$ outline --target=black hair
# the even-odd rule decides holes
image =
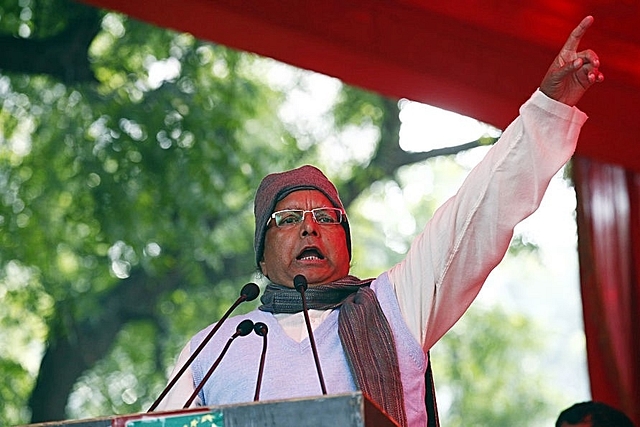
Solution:
[[[559,427],[565,422],[571,425],[583,422],[590,422],[592,427],[634,427],[633,421],[622,412],[604,403],[592,401],[577,403],[561,412],[554,426]]]

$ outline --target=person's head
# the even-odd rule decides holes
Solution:
[[[555,427],[634,427],[632,421],[622,412],[604,403],[591,401],[577,403],[561,412],[556,422]]]
[[[310,286],[330,282],[348,275],[351,256],[350,228],[343,205],[335,187],[320,170],[312,166],[307,165],[296,169],[268,175],[263,179],[256,193],[254,204],[255,226],[254,246],[257,266],[264,275],[272,282],[287,286],[293,286],[293,278],[300,273],[306,277]]]

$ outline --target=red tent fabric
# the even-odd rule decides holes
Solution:
[[[638,268],[640,264],[637,174],[640,170],[640,158],[636,144],[640,129],[637,110],[640,103],[640,2],[632,0],[540,0],[533,2],[470,0],[378,0],[302,2],[295,0],[157,0],[150,2],[123,0],[82,0],[93,5],[126,13],[133,17],[242,50],[249,51],[338,78],[350,84],[391,96],[419,101],[471,116],[503,129],[517,114],[517,109],[536,88],[547,67],[572,30],[584,16],[593,15],[596,21],[585,37],[580,47],[593,49],[599,54],[606,81],[589,91],[578,106],[591,117],[582,131],[577,153],[583,161],[576,176],[576,186],[581,196],[579,201],[580,221],[579,242],[589,366],[593,397],[622,407],[640,421],[636,406],[640,408],[638,341]],[[627,213],[620,209],[627,203]]]
[[[585,0],[540,0],[533,2],[466,0],[362,0],[356,1],[328,0],[309,2],[294,0],[155,0],[151,2],[123,0],[82,0],[91,4],[119,11],[161,26],[189,32],[197,37],[277,59],[290,64],[336,77],[348,83],[394,97],[404,97],[448,109],[503,128],[515,117],[518,108],[536,88],[550,63],[572,30],[584,16],[593,15],[596,21],[583,40],[582,47],[592,48],[599,53],[607,82],[586,95],[579,105],[591,117],[582,134],[578,154],[640,171],[640,160],[635,147],[636,135],[640,134],[640,120],[633,114],[640,102],[640,6],[637,1]]]
[[[638,423],[640,419],[640,323],[637,318],[640,308],[640,287],[638,273],[640,262],[640,174],[631,172],[620,167],[600,163],[577,157],[574,161],[574,172],[578,202],[579,253],[584,322],[587,339],[587,352],[592,393],[595,399],[603,401],[622,409]]]

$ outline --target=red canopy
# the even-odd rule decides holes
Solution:
[[[634,110],[640,106],[640,4],[636,1],[590,0],[539,0],[535,2],[469,0],[361,0],[357,1],[327,0],[312,2],[293,0],[155,0],[151,2],[123,0],[85,0],[95,5],[116,10],[161,26],[189,32],[198,37],[277,59],[290,64],[336,77],[348,83],[395,97],[403,97],[455,111],[503,128],[515,117],[518,108],[537,86],[551,61],[571,31],[585,15],[593,15],[596,21],[583,40],[581,47],[592,48],[599,54],[606,82],[588,93],[579,105],[590,117],[581,137],[577,154],[640,171],[640,156],[636,152],[636,139],[640,132],[640,122]]]
[[[607,174],[595,173],[581,162],[578,175],[582,286],[593,397],[621,407],[640,424],[640,348],[638,312],[640,305],[637,266],[640,240],[637,187],[640,182],[640,157],[635,146],[640,130],[640,120],[635,109],[640,107],[640,2],[632,0],[538,0],[533,2],[496,0],[362,0],[356,1],[334,0],[311,1],[289,0],[155,0],[151,2],[124,0],[83,0],[96,6],[119,11],[157,25],[191,33],[195,36],[339,78],[344,82],[394,97],[403,97],[452,110],[503,128],[516,116],[519,107],[537,87],[547,68],[573,28],[587,15],[593,15],[596,21],[582,41],[581,48],[593,48],[600,56],[605,82],[590,90],[579,105],[590,117],[581,134],[577,154],[582,159],[597,164],[610,163],[626,172],[626,180],[611,180]],[[624,181],[628,183],[623,192],[629,200],[617,198],[611,210],[631,208],[631,214],[601,217],[602,204],[593,202],[593,194],[616,190]],[[608,274],[618,260],[629,260],[615,270],[623,272],[615,276]],[[630,232],[616,234],[618,243],[608,241],[614,229],[626,229]],[[607,260],[602,259],[602,244],[607,243]],[[599,253],[597,260],[586,265],[584,261]],[[612,287],[619,293],[614,301]],[[627,225],[614,225],[625,220]]]

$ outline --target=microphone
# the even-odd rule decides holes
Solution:
[[[326,395],[327,393],[321,368],[311,324],[309,318],[305,294],[308,285],[306,277],[302,275],[296,275],[293,280],[294,288],[300,293],[302,298],[303,312],[306,325],[315,363],[323,395]]]
[[[151,406],[147,412],[153,412],[162,400],[173,387],[209,341],[236,307],[243,302],[255,300],[261,291],[255,283],[247,283],[242,288],[239,297],[216,324],[193,353],[167,385],[165,388]]]
[[[294,287],[299,293],[304,294],[308,286],[307,280],[305,276],[300,274],[294,277],[293,281]],[[304,298],[303,299],[303,306],[306,306],[306,302]]]
[[[249,319],[245,319],[237,326],[236,331],[229,339],[219,356],[203,378],[183,407],[183,409],[188,408],[195,399],[204,386],[206,382],[210,377],[221,361],[226,352],[235,338],[248,335],[254,329],[254,323]]]
[[[258,376],[254,398],[254,401],[258,401],[262,380],[263,375],[266,352],[267,346],[267,337],[268,329],[267,325],[261,322],[256,322],[254,326],[254,330],[257,335],[263,337],[263,345],[260,362]]]

